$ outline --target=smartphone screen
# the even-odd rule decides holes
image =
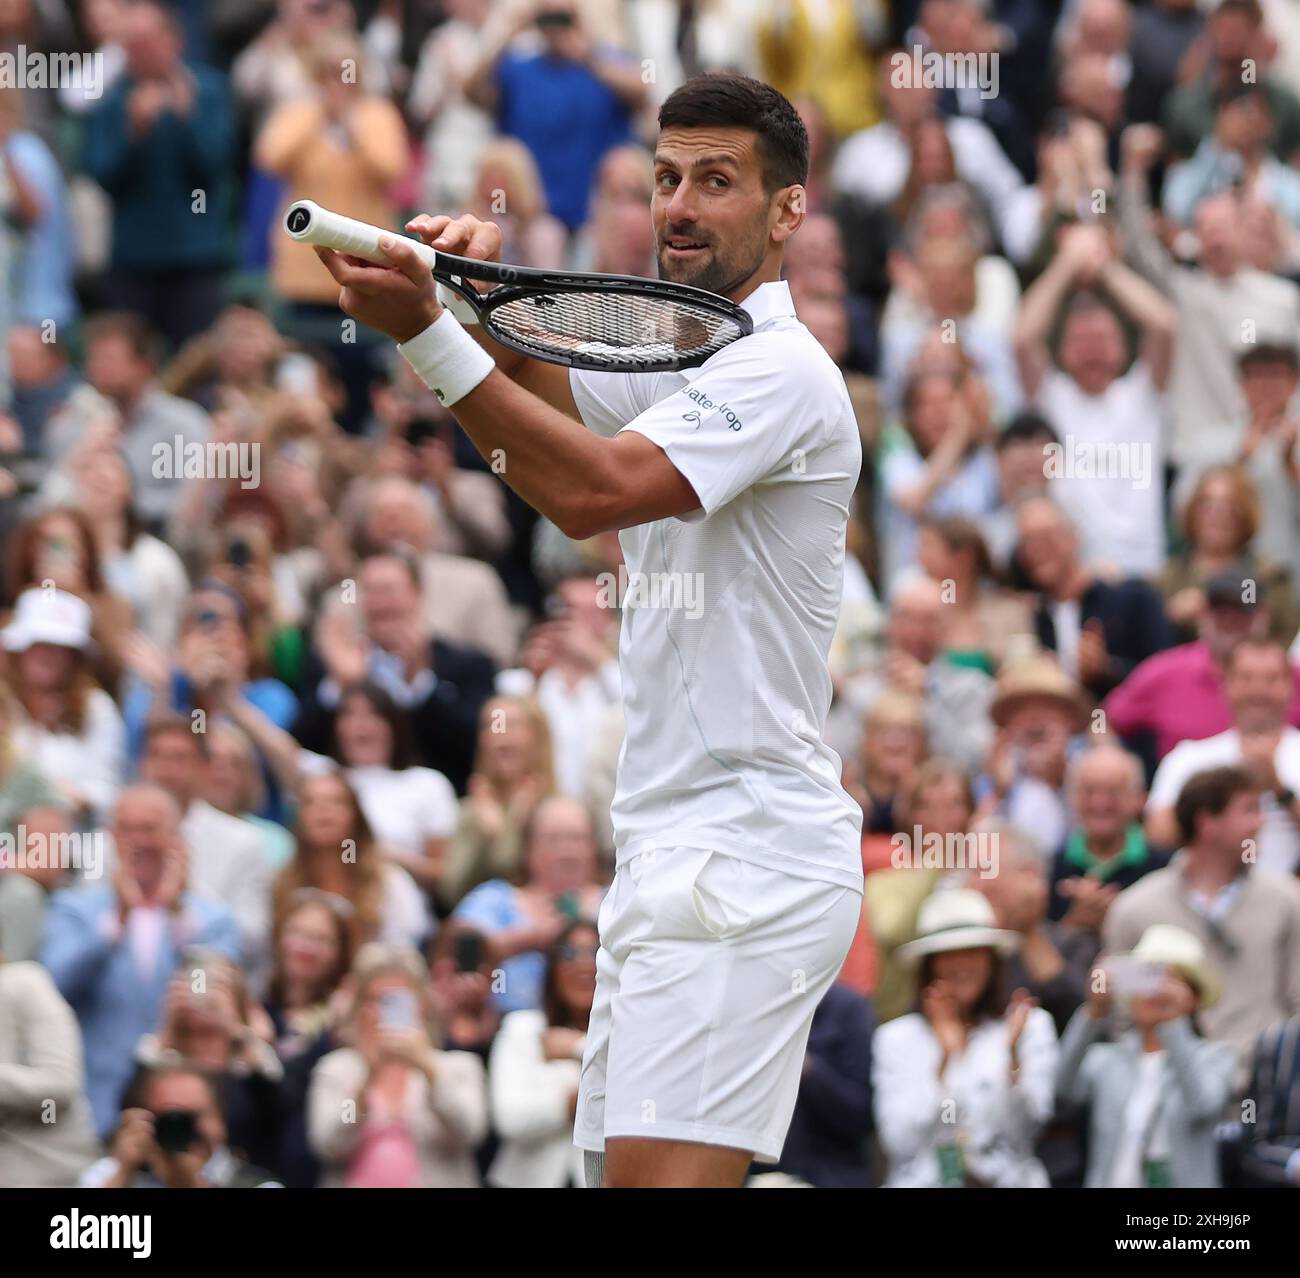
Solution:
[[[384,992],[380,997],[379,1020],[382,1028],[411,1029],[418,1027],[418,1002],[413,991],[406,989],[397,989]]]

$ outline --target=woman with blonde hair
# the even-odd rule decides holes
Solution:
[[[536,162],[526,146],[517,139],[503,136],[494,139],[484,147],[479,157],[477,176],[470,211],[500,226],[503,235],[502,260],[540,269],[560,269],[564,267],[567,238],[563,225],[547,211],[545,192]]]
[[[1291,576],[1291,567],[1259,557],[1251,548],[1262,518],[1257,490],[1249,474],[1240,466],[1222,465],[1206,469],[1195,485],[1185,507],[1182,523],[1186,544],[1166,562],[1155,584],[1166,601],[1166,610],[1179,642],[1190,642],[1197,637],[1197,624],[1206,607],[1206,584],[1223,569],[1240,569],[1244,581],[1253,581],[1256,599],[1269,613],[1271,635],[1289,645],[1300,625],[1300,603]]]
[[[459,801],[457,823],[447,849],[445,865],[438,888],[439,904],[450,910],[473,888],[492,879],[514,879],[522,863],[524,830],[537,803],[556,792],[550,732],[544,711],[534,697],[496,696],[486,702],[481,713],[474,772],[469,779],[466,796]]]
[[[351,1000],[339,1032],[346,1045],[324,1057],[312,1072],[307,1105],[308,1133],[312,1148],[325,1166],[321,1187],[376,1188],[473,1188],[480,1184],[473,1151],[487,1134],[487,1088],[482,1061],[472,1053],[440,1050],[441,1033],[433,1014],[427,966],[416,950],[372,943],[361,949],[351,973]]]

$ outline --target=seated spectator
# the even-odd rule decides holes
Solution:
[[[840,146],[831,172],[835,190],[869,205],[881,206],[893,203],[903,188],[909,173],[908,138],[920,120],[939,117],[939,93],[933,85],[894,75],[890,53],[883,53],[878,62],[878,87],[885,118],[879,123],[855,133]],[[951,150],[954,173],[976,191],[999,227],[1010,198],[1025,182],[988,126],[982,121],[963,116],[948,116],[942,121]]]
[[[240,819],[217,810],[203,798],[209,764],[208,734],[194,730],[192,723],[184,718],[159,716],[146,726],[139,777],[168,791],[182,812],[180,833],[189,849],[188,885],[201,898],[230,910],[240,928],[243,959],[252,967],[264,961],[268,929],[270,872],[262,847],[261,833]]]
[[[891,835],[901,824],[902,796],[910,787],[917,770],[928,757],[923,704],[920,699],[907,693],[886,691],[876,701],[864,718],[859,757],[845,760],[845,786],[862,807],[864,839],[874,835]]]
[[[475,887],[492,879],[514,879],[522,863],[522,833],[537,804],[555,792],[549,724],[535,698],[498,696],[485,703],[482,711],[475,770],[469,779],[466,796],[460,800],[456,829],[447,851],[446,866],[438,888],[438,900],[450,909]]]
[[[440,882],[448,839],[455,828],[457,799],[448,779],[432,769],[416,766],[408,716],[378,684],[365,680],[342,689],[332,728],[332,751],[328,757],[303,750],[290,734],[278,728],[252,704],[236,695],[226,702],[227,709],[269,759],[286,790],[296,789],[303,776],[341,769],[357,793],[368,822],[386,857],[407,871],[423,890],[431,893]]]
[[[367,81],[360,43],[352,35],[329,30],[317,34],[299,50],[311,87],[274,108],[256,137],[252,158],[258,169],[281,180],[288,204],[308,197],[331,209],[370,224],[391,228],[399,220],[389,192],[409,166],[409,146],[402,117],[394,103],[374,91]],[[368,400],[369,383],[375,372],[376,333],[358,328],[352,342],[338,343],[337,286],[308,246],[277,233],[271,240],[272,279],[278,295],[290,305],[286,325],[292,336],[306,343],[325,342],[327,333],[349,397],[342,424],[359,430]],[[339,72],[346,65],[355,69],[350,77]]]
[[[323,606],[303,685],[307,690],[294,734],[308,749],[326,753],[342,688],[368,678],[383,687],[411,716],[419,763],[442,773],[461,795],[472,769],[481,706],[492,693],[495,670],[490,659],[475,649],[459,647],[429,635],[424,618],[418,564],[403,551],[393,549],[362,558],[356,577],[359,614],[341,601]]]
[[[500,987],[494,991],[495,1001],[502,1013],[541,1007],[545,974],[545,954],[562,931],[574,918],[596,918],[604,890],[599,881],[596,849],[589,816],[579,802],[557,795],[536,804],[524,832],[519,885],[498,878],[478,885],[459,903],[452,917],[481,931],[502,972]]]
[[[80,823],[95,824],[112,808],[126,775],[126,735],[122,719],[112,698],[96,683],[88,666],[91,647],[91,609],[84,600],[64,591],[31,588],[20,596],[11,621],[0,634],[8,654],[9,676],[16,695],[17,713],[11,728],[14,744],[58,789]]]
[[[208,728],[208,762],[204,787],[200,797],[218,812],[236,818],[255,829],[261,837],[263,858],[272,874],[283,868],[293,854],[293,839],[284,826],[256,814],[266,806],[264,784],[256,752],[248,736],[232,723],[218,722]]]
[[[79,1180],[80,1188],[246,1188],[281,1187],[266,1171],[242,1160],[227,1145],[227,1131],[216,1084],[203,1068],[185,1063],[167,1063],[142,1073],[125,1102],[107,1155],[89,1167]]]
[[[880,495],[877,530],[887,557],[881,572],[890,590],[916,561],[918,523],[925,515],[978,517],[992,510],[996,503],[996,468],[985,442],[989,426],[987,398],[976,381],[958,381],[947,374],[919,373],[908,382],[901,411],[908,436],[906,444],[887,453],[881,460],[879,473]]]
[[[405,870],[383,856],[352,784],[338,771],[305,777],[298,791],[294,857],[275,878],[272,891],[273,918],[278,923],[295,893],[304,888],[318,889],[346,900],[355,912],[355,933],[360,941],[376,941],[419,949],[431,927],[426,904],[416,884]]]
[[[1049,494],[1079,530],[1084,561],[1095,570],[1144,576],[1158,571],[1165,551],[1160,482],[1164,465],[1161,424],[1177,319],[1175,309],[1150,285],[1117,258],[1105,228],[1095,225],[1068,227],[1050,266],[1026,292],[1016,323],[1016,356],[1026,396],[1050,422],[1061,442],[1056,466],[1049,466]],[[1120,316],[1141,331],[1138,358],[1130,366]],[[1048,336],[1060,316],[1061,337],[1055,365],[1048,347]]]
[[[1163,209],[1176,223],[1189,223],[1197,203],[1227,186],[1237,184],[1274,205],[1294,226],[1300,226],[1300,175],[1272,154],[1270,147],[1276,124],[1271,103],[1263,85],[1244,81],[1218,103],[1213,132],[1205,135],[1190,158],[1169,167],[1163,187]]]
[[[116,852],[116,875],[112,884],[59,891],[49,902],[40,959],[77,1015],[85,1047],[88,1092],[99,1136],[106,1139],[116,1125],[121,1094],[131,1075],[131,1054],[140,1037],[156,1028],[162,1017],[166,990],[183,952],[194,944],[217,950],[237,962],[240,955],[239,934],[233,915],[187,890],[188,853],[180,836],[180,812],[174,798],[159,786],[139,785],[126,788],[119,797],[110,827]]]
[[[1294,346],[1300,323],[1300,289],[1290,280],[1253,268],[1246,257],[1241,201],[1234,191],[1224,191],[1200,202],[1195,211],[1195,262],[1184,264],[1174,259],[1154,230],[1149,200],[1149,172],[1161,149],[1158,131],[1131,128],[1124,133],[1117,205],[1124,236],[1126,260],[1174,302],[1178,312],[1178,332],[1169,382],[1170,430],[1166,449],[1169,462],[1178,468],[1222,448],[1217,439],[1236,435],[1231,426],[1243,412],[1237,362],[1254,341]],[[1229,73],[1234,83],[1240,84],[1240,63]]]
[[[275,1135],[276,1149],[269,1161],[288,1188],[314,1188],[319,1175],[319,1163],[308,1142],[306,1106],[310,1076],[317,1062],[338,1046],[334,1033],[334,1007],[353,960],[355,911],[346,900],[308,887],[292,893],[272,933],[272,964],[264,1005],[275,1035],[273,1045],[283,1071]]]
[[[477,63],[464,84],[468,100],[493,113],[500,133],[521,140],[537,161],[550,211],[572,232],[587,220],[589,196],[601,158],[609,149],[630,139],[631,112],[643,103],[648,92],[639,63],[625,52],[597,39],[574,0],[543,0],[538,6],[498,12],[484,36]],[[515,38],[536,23],[541,48],[516,47]],[[554,146],[555,138],[566,138],[567,146]]]
[[[1047,496],[1049,482],[1046,473],[1046,445],[1059,444],[1055,434],[1044,418],[1033,412],[1023,412],[1015,416],[998,435],[994,443],[998,475],[997,506],[978,521],[998,578],[1007,579],[1016,547],[1018,506],[1031,498]]]
[[[496,969],[491,951],[483,934],[473,927],[450,919],[440,930],[430,955],[432,994],[447,1047],[474,1053],[484,1059],[485,1067],[502,1018],[492,996],[492,986]],[[484,1154],[493,1143],[490,1139],[479,1151],[480,1166],[486,1169]]]
[[[198,404],[168,394],[156,381],[160,345],[148,323],[133,313],[101,312],[86,321],[86,381],[116,409],[121,421],[121,450],[130,468],[135,513],[148,532],[158,532],[177,508],[184,486],[181,477],[156,464],[159,447],[170,457],[178,437],[184,445],[205,445],[212,437],[212,422]],[[85,416],[76,412],[63,412],[52,420],[45,438],[45,459],[57,463],[80,441],[86,429]]]
[[[1209,768],[1244,767],[1251,775],[1258,791],[1262,824],[1251,859],[1273,874],[1292,876],[1300,865],[1300,760],[1300,729],[1289,726],[1286,720],[1294,689],[1294,678],[1285,649],[1274,640],[1242,640],[1228,656],[1224,674],[1224,692],[1232,714],[1232,728],[1204,739],[1183,741],[1164,758],[1155,774],[1147,807],[1146,826],[1149,838],[1173,846],[1179,833],[1177,811],[1178,797],[1192,776]]]
[[[110,306],[142,314],[152,326],[178,345],[208,326],[219,312],[222,277],[229,263],[228,237],[229,206],[234,184],[235,118],[224,78],[218,71],[182,60],[184,37],[177,14],[164,4],[147,1],[129,6],[119,29],[127,67],[89,117],[82,160],[88,173],[104,188],[112,201],[113,243],[106,292]],[[195,188],[203,191],[203,216],[195,216]]]
[[[1196,636],[1198,622],[1207,605],[1207,591],[1211,582],[1224,574],[1236,574],[1236,594],[1253,604],[1257,602],[1268,613],[1270,633],[1282,643],[1289,643],[1300,627],[1300,604],[1292,580],[1291,561],[1276,562],[1259,556],[1253,547],[1260,520],[1259,497],[1248,474],[1236,466],[1211,467],[1202,473],[1183,514],[1187,545],[1167,560],[1155,582],[1166,602],[1166,609],[1176,643],[1191,642]]]
[[[527,639],[526,663],[537,673],[534,695],[547,718],[557,787],[574,798],[583,796],[592,741],[611,706],[621,701],[621,685],[617,655],[618,614],[609,597],[609,589],[595,578],[571,578],[558,584],[548,604],[548,619],[536,626]]]
[[[310,1146],[323,1165],[321,1185],[326,1188],[474,1188],[479,1182],[472,1152],[487,1131],[486,1080],[481,1062],[469,1053],[440,1050],[438,1030],[432,1025],[425,966],[417,953],[401,947],[370,945],[362,948],[353,967],[351,1000],[339,1032],[346,1044],[323,1057],[312,1071],[307,1106]]]
[[[1275,1025],[1261,1034],[1254,1050],[1251,1079],[1246,1093],[1257,1105],[1258,1121],[1246,1128],[1239,1161],[1247,1187],[1300,1186],[1300,1112],[1296,1108],[1300,1095],[1300,1053],[1295,1049],[1300,1031],[1300,1016],[1294,1016]]]
[[[1026,501],[1018,510],[1018,543],[1016,555],[1037,594],[1035,621],[1037,636],[1042,646],[1055,653],[1063,671],[1098,698],[1125,678],[1140,661],[1168,645],[1168,628],[1161,601],[1151,586],[1137,576],[1109,582],[1094,573],[1082,560],[1080,535],[1060,508],[1045,497]]]
[[[1091,968],[1101,944],[1098,936],[1052,923],[1048,917],[1049,889],[1048,864],[1034,838],[1013,825],[994,821],[975,824],[971,833],[990,844],[995,860],[991,874],[978,869],[967,873],[966,886],[983,894],[992,906],[997,926],[1017,936],[1016,950],[1006,958],[1008,989],[1025,989],[1051,1016],[1059,1035],[1086,996]]]
[[[1099,744],[1076,755],[1067,765],[1065,789],[1069,822],[1067,837],[1055,852],[1050,871],[1050,918],[1068,928],[1100,937],[1104,915],[1118,893],[1169,862],[1169,851],[1148,842],[1140,818],[1146,795],[1141,761],[1136,756],[1113,745]]]
[[[1143,661],[1106,697],[1103,706],[1110,728],[1138,748],[1153,740],[1155,760],[1163,759],[1181,740],[1200,740],[1229,729],[1233,717],[1224,693],[1223,669],[1233,649],[1246,639],[1259,641],[1269,633],[1269,616],[1255,595],[1243,587],[1247,579],[1239,568],[1230,568],[1208,582],[1205,605],[1198,615],[1196,641],[1162,651]],[[1291,726],[1300,726],[1300,678],[1288,713]]]
[[[992,907],[979,893],[957,889],[934,894],[923,906],[919,920],[920,936],[901,952],[905,961],[919,965],[917,1010],[879,1027],[874,1035],[872,1081],[876,1128],[889,1168],[885,1187],[965,1187],[1046,1188],[1048,1174],[1033,1152],[1038,1131],[1051,1115],[1058,1047],[1050,1016],[1020,989],[1009,999],[1004,989],[1005,959],[1018,943],[1015,934],[996,928]]]
[[[962,515],[943,518],[928,517],[921,522],[917,556],[925,575],[943,585],[947,606],[944,611],[945,657],[952,663],[974,667],[994,676],[1004,661],[1009,646],[1033,636],[1032,615],[1024,599],[994,585],[994,566],[978,522]]]
[[[198,949],[186,952],[167,990],[162,1023],[156,1032],[144,1035],[136,1045],[134,1057],[136,1065],[148,1070],[161,1064],[187,1062],[205,1070],[217,1088],[220,1107],[227,1126],[227,1142],[236,1154],[265,1166],[276,1153],[275,1135],[279,1119],[279,1091],[284,1071],[270,1040],[272,1027],[265,1013],[250,998],[240,969],[218,954]]]
[[[1131,950],[1149,926],[1162,922],[1182,928],[1198,938],[1211,965],[1223,976],[1224,997],[1201,1017],[1206,1036],[1235,1048],[1238,1068],[1234,1086],[1236,1096],[1245,1088],[1254,1041],[1270,1025],[1300,1012],[1300,966],[1294,961],[1294,938],[1300,925],[1300,887],[1252,864],[1244,853],[1259,837],[1261,826],[1259,790],[1251,775],[1239,767],[1216,767],[1196,774],[1183,785],[1174,810],[1181,850],[1168,867],[1155,871],[1119,895],[1107,914],[1103,930],[1104,947],[1111,952]]]
[[[47,803],[36,803],[21,812],[14,831],[0,830],[1,834],[13,839],[13,855],[6,853],[0,866],[0,951],[10,963],[37,959],[49,894],[72,882],[73,868],[94,873],[96,866],[85,864],[85,856],[96,850],[77,840],[93,840],[97,836],[74,833],[69,810],[52,797]],[[81,851],[84,863],[75,867],[68,862]]]
[[[939,583],[922,577],[902,584],[891,596],[883,652],[873,668],[857,672],[846,682],[841,720],[850,710],[863,717],[886,688],[907,692],[924,700],[926,733],[931,752],[973,769],[981,766],[993,733],[988,713],[994,691],[994,683],[984,672],[951,663],[942,653],[942,634],[945,609],[943,590]]]
[[[1294,345],[1262,341],[1244,349],[1236,362],[1243,409],[1237,418],[1204,435],[1194,456],[1180,469],[1173,493],[1174,508],[1184,510],[1184,524],[1190,538],[1197,530],[1189,495],[1199,493],[1203,502],[1207,494],[1201,486],[1209,468],[1233,467],[1235,472],[1230,497],[1235,526],[1227,525],[1226,509],[1219,514],[1218,539],[1233,535],[1240,540],[1239,554],[1248,546],[1261,558],[1289,569],[1300,560],[1300,517],[1293,494],[1300,479],[1300,400],[1300,358]]]
[[[423,141],[424,158],[420,207],[427,209],[463,209],[470,198],[478,157],[494,135],[492,116],[466,98],[465,81],[477,63],[491,6],[486,0],[450,0],[445,19],[430,31],[419,48],[406,105],[410,119],[425,129]]]
[[[41,510],[15,527],[9,542],[5,574],[8,600],[16,604],[18,597],[29,590],[52,588],[84,600],[91,610],[92,668],[97,680],[107,689],[116,689],[121,674],[129,665],[132,642],[131,605],[110,590],[102,568],[93,525],[78,508],[56,504]]]
[[[514,657],[517,628],[508,610],[506,594],[500,578],[485,562],[445,552],[439,527],[446,522],[431,491],[406,479],[391,476],[374,478],[361,490],[354,537],[363,558],[394,545],[404,546],[418,558],[425,622],[434,637],[486,653],[499,665],[508,666]]]
[[[130,605],[134,629],[151,644],[165,651],[174,648],[179,634],[180,619],[189,585],[181,559],[168,544],[142,529],[135,511],[132,474],[115,441],[88,431],[67,457],[78,505],[93,530],[101,571],[108,590]]]
[[[594,924],[579,917],[563,929],[548,950],[542,1008],[514,1010],[505,1016],[492,1048],[488,1071],[493,1125],[503,1144],[486,1178],[493,1186],[513,1188],[584,1188],[583,1151],[573,1145],[572,1134],[588,1021],[595,992],[598,935]]]
[[[926,846],[948,846],[954,836],[964,838],[973,817],[974,804],[968,775],[957,765],[934,757],[918,768],[901,806],[899,831],[888,840],[888,860],[870,865],[865,881],[863,920],[845,963],[847,968],[864,945],[868,950],[867,979],[850,987],[872,995],[877,1019],[880,1024],[904,1014],[916,999],[915,971],[898,957],[901,948],[916,937],[918,914],[923,904],[950,868],[924,856]],[[864,842],[864,861],[869,856]]]
[[[128,686],[123,699],[132,757],[139,759],[143,750],[146,725],[153,716],[169,713],[193,718],[200,711],[205,722],[219,718],[224,702],[237,690],[242,698],[256,705],[272,722],[285,729],[292,725],[298,708],[296,697],[281,680],[265,675],[253,648],[249,614],[239,594],[217,580],[203,579],[185,602],[175,660],[164,654],[162,662],[141,671],[142,677]],[[276,800],[270,800],[262,815],[277,815],[278,807]]]
[[[1196,937],[1173,925],[1150,925],[1130,955],[1109,955],[1107,980],[1093,984],[1086,1004],[1075,1013],[1062,1040],[1056,1087],[1063,1098],[1091,1107],[1086,1188],[1221,1188],[1216,1129],[1232,1093],[1235,1058],[1230,1046],[1202,1039],[1197,1028],[1197,1013],[1217,1002],[1221,985]],[[1130,1026],[1112,1042],[1098,1042],[1104,1020],[1113,1005],[1120,1005]]]
[[[765,1171],[793,1175],[817,1188],[867,1188],[868,1140],[872,1125],[871,1043],[875,1025],[870,1001],[838,982],[829,988],[814,1013],[794,1112],[779,1164]]]
[[[500,226],[502,231],[502,259],[537,269],[561,270],[565,264],[568,235],[564,223],[547,211],[547,201],[538,166],[528,147],[514,137],[499,136],[488,140],[478,157],[474,187],[465,206],[465,211]]]
[[[77,1019],[44,968],[34,961],[18,961],[8,953],[5,935],[0,932],[0,1188],[64,1188],[72,1186],[98,1153],[85,1087],[85,1067]]]
[[[71,361],[69,347],[63,343],[42,340],[42,329],[34,325],[14,325],[10,328],[7,339],[8,368],[11,385],[11,401],[7,408],[21,429],[21,454],[34,459],[42,456],[47,425],[75,392],[85,393],[85,386]]]
[[[990,713],[998,732],[989,757],[980,805],[982,814],[998,813],[1018,828],[1034,831],[1044,848],[1054,848],[1064,840],[1067,827],[1065,792],[1066,766],[1075,741],[1088,725],[1087,704],[1077,685],[1068,679],[1051,657],[1041,656],[1006,665],[998,678],[996,694]]]

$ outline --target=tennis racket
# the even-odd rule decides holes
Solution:
[[[439,252],[415,239],[410,243],[431,268],[434,277],[470,304],[487,333],[502,345],[538,360],[583,369],[619,372],[668,371],[698,366],[723,347],[753,331],[751,317],[728,299],[695,287],[645,278],[608,274],[548,271],[479,261]],[[283,224],[289,237],[383,265],[389,262],[378,246],[381,229],[326,210],[308,200],[290,206]],[[492,290],[481,294],[468,281],[494,284]]]

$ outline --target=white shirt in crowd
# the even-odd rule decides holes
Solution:
[[[1140,360],[1098,396],[1088,395],[1068,376],[1054,367],[1045,374],[1036,397],[1037,406],[1052,425],[1062,446],[1060,462],[1064,474],[1051,475],[1048,494],[1065,511],[1080,533],[1084,558],[1089,565],[1110,565],[1123,576],[1151,576],[1165,565],[1163,416],[1165,403]]]
[[[101,688],[92,688],[88,694],[81,733],[45,730],[24,717],[16,724],[12,736],[15,757],[23,758],[57,786],[73,787],[86,797],[99,823],[106,819],[124,782],[127,763],[127,734],[123,719],[113,699]]]
[[[640,375],[572,371],[571,387],[584,423],[606,437],[630,429],[656,442],[691,485],[703,508],[687,515],[650,522],[620,532],[629,583],[620,636],[620,662],[627,728],[612,813],[618,862],[648,847],[705,846],[770,868],[861,890],[860,811],[840,785],[841,760],[822,740],[832,689],[826,661],[840,609],[848,509],[861,467],[861,444],[850,400],[839,370],[797,317],[785,282],[762,284],[744,301],[756,331],[719,351],[696,370]]]
[[[621,690],[617,660],[611,660],[572,687],[558,670],[547,670],[537,681],[536,696],[546,716],[552,739],[554,770],[559,789],[571,797],[581,797],[584,793],[592,738],[603,722],[610,706],[619,700]]]
[[[504,1016],[490,1052],[488,1079],[492,1126],[502,1142],[486,1178],[494,1186],[512,1188],[584,1187],[583,1151],[573,1144],[572,1097],[579,1087],[581,1060],[545,1059],[542,1040],[547,1028],[547,1017],[543,1011],[527,1009],[512,1012]]]
[[[928,1021],[916,1012],[879,1026],[873,1039],[873,1091],[877,1133],[890,1166],[884,1187],[939,1187],[943,1182],[939,1149],[948,1145],[959,1145],[967,1173],[988,1186],[1002,1188],[1047,1188],[1047,1171],[1034,1153],[1036,1136],[1053,1111],[1058,1046],[1052,1018],[1039,1007],[1029,1013],[1020,1041],[1018,1083],[1011,1085],[1008,1029],[1005,1019],[986,1019],[970,1032],[964,1053],[949,1060],[942,1078],[937,1074],[943,1051]]]
[[[901,193],[911,168],[911,151],[908,141],[893,122],[885,121],[849,137],[838,149],[831,171],[834,190],[857,197],[874,206],[888,205]],[[1024,180],[985,123],[968,117],[951,117],[943,122],[953,156],[956,177],[979,193],[1000,230],[1016,193],[1024,186]]]
[[[1139,1057],[1137,1077],[1123,1119],[1122,1128],[1109,1183],[1110,1188],[1139,1188],[1145,1186],[1144,1162],[1169,1158],[1169,1146],[1167,1126],[1160,1111],[1166,1095],[1164,1072],[1166,1053],[1162,1051],[1142,1052]]]
[[[1242,760],[1240,735],[1236,729],[1229,730],[1201,740],[1186,740],[1178,743],[1160,763],[1153,779],[1148,802],[1150,809],[1173,808],[1184,785],[1196,773],[1212,768],[1241,765]],[[1291,816],[1279,804],[1271,792],[1261,797],[1262,824],[1257,843],[1257,863],[1260,869],[1283,875],[1293,875],[1300,860],[1300,830]],[[1274,767],[1281,786],[1300,793],[1300,730],[1289,726],[1284,729],[1274,756]]]

